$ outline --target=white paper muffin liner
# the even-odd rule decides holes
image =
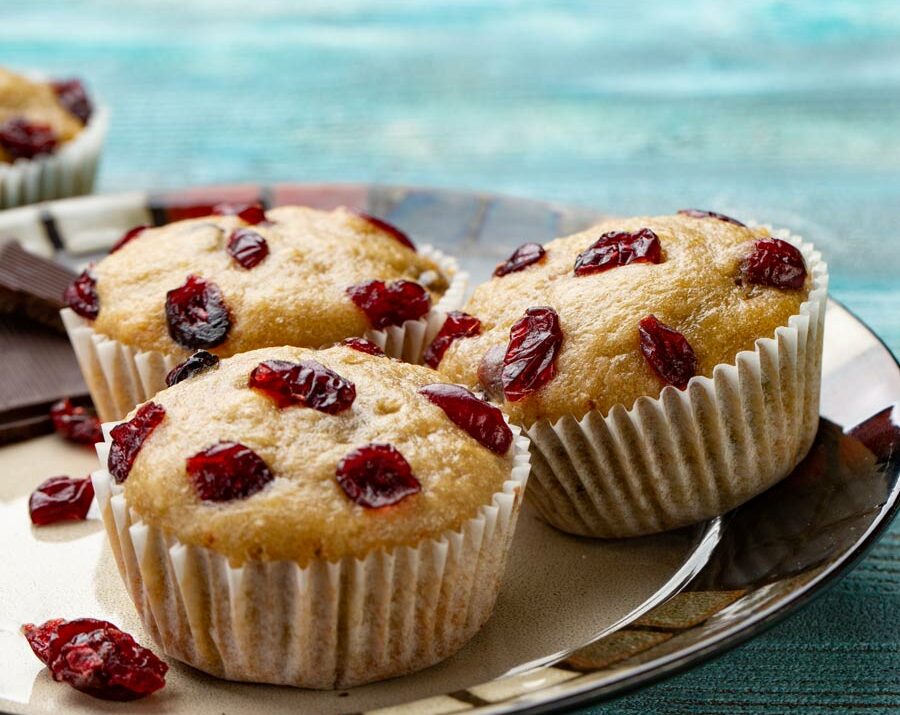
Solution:
[[[206,548],[186,545],[160,528],[146,522],[128,506],[123,488],[104,467],[92,474],[97,501],[119,571],[146,628],[166,654],[216,676],[232,680],[278,684],[319,689],[342,688],[393,677],[425,668],[455,653],[484,625],[494,608],[530,469],[528,439],[513,425],[514,437],[511,474],[499,492],[457,531],[450,531],[414,546],[380,550],[360,559],[348,556],[336,562],[317,558],[302,568],[295,562],[250,560],[236,569],[224,556]],[[96,445],[101,464],[106,466],[113,423],[104,424],[104,442]]]
[[[149,399],[166,387],[165,378],[169,371],[183,360],[183,356],[165,354],[158,351],[141,351],[94,331],[92,322],[66,308],[61,311],[61,316],[95,406],[101,419],[105,421],[121,419],[135,406]],[[447,313],[460,307],[463,303],[468,277],[465,272],[459,270],[457,260],[430,246],[421,246],[419,253],[432,260],[450,277],[450,285],[439,301],[420,319],[407,321],[400,326],[390,326],[382,330],[368,330],[363,336],[380,346],[388,356],[416,364],[422,364],[424,352],[443,325]]]
[[[605,416],[594,410],[580,419],[565,415],[554,422],[539,420],[526,430],[532,442],[532,473],[527,498],[547,522],[564,531],[585,536],[615,538],[642,535],[668,530],[717,516],[747,501],[787,475],[808,451],[817,432],[824,322],[828,280],[827,266],[813,246],[783,230],[771,234],[795,244],[802,252],[813,283],[807,299],[774,337],[757,339],[754,350],[737,353],[735,364],[716,366],[711,377],[693,377],[685,391],[667,385],[657,398],[640,397],[630,409],[617,405]]]
[[[87,124],[77,136],[60,146],[55,153],[30,159],[20,159],[10,164],[0,163],[0,210],[48,200],[85,195],[92,191],[102,148],[109,122],[109,111],[103,106],[96,108]]]

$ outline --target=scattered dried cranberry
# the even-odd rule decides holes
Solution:
[[[409,464],[399,451],[389,444],[372,443],[349,452],[339,463],[336,472],[337,481],[345,493],[354,503],[367,508],[379,508],[396,504],[408,496],[421,491],[421,485],[412,472]]]
[[[695,209],[680,209],[677,213],[681,215],[699,219],[706,218],[712,218],[732,224],[741,227],[747,227],[742,222],[720,213]]]
[[[402,325],[405,321],[418,319],[429,311],[431,302],[428,292],[418,283],[405,280],[399,280],[388,283],[380,280],[371,280],[347,288],[347,293],[356,306],[365,313],[373,327],[379,329],[393,325]]]
[[[109,622],[93,619],[79,619],[71,621],[55,619],[38,626],[26,623],[22,630],[36,656],[50,668],[54,680],[68,683],[77,690],[98,698],[117,701],[131,701],[148,695],[164,687],[168,666],[149,650],[136,643],[132,637]]]
[[[501,410],[479,398],[462,386],[438,383],[425,386],[418,391],[443,410],[452,421],[489,450],[498,454],[506,454],[512,442],[512,432],[504,420]]]
[[[356,216],[363,219],[376,228],[386,233],[403,245],[412,250],[417,251],[415,246],[409,237],[395,226],[383,220],[364,212],[354,212]]]
[[[21,118],[13,118],[0,125],[0,145],[12,159],[31,159],[39,155],[53,153],[58,143],[57,136],[50,125],[39,123],[34,123]]]
[[[660,322],[655,316],[649,315],[639,322],[640,349],[651,368],[667,383],[684,390],[690,379],[696,374],[697,366],[696,356],[691,346],[682,334]]]
[[[223,441],[209,447],[186,459],[187,473],[196,492],[201,500],[220,502],[246,498],[258,492],[274,478],[268,466],[256,452],[240,443]]]
[[[184,361],[173,368],[167,375],[165,379],[166,384],[170,387],[210,368],[218,364],[219,358],[215,355],[204,350],[199,350]]]
[[[96,288],[96,280],[90,268],[86,268],[64,291],[63,300],[74,312],[83,317],[92,320],[96,319],[99,314],[100,303]]]
[[[250,204],[243,204],[221,203],[214,206],[212,212],[216,215],[235,215],[245,222],[252,225],[265,224],[269,223],[266,216],[264,207],[259,202]]]
[[[545,250],[540,244],[534,243],[525,243],[517,248],[505,262],[497,265],[493,273],[494,277],[501,277],[511,273],[520,271],[534,263],[539,261],[545,256]]]
[[[267,241],[262,235],[250,229],[242,228],[234,231],[231,235],[226,248],[229,255],[240,265],[246,269],[252,269],[265,259],[269,252]]]
[[[250,374],[249,386],[262,391],[281,408],[296,405],[309,407],[328,414],[337,414],[351,407],[356,397],[356,389],[353,383],[314,360],[303,360],[297,363],[280,360],[268,360],[259,364]]]
[[[189,275],[182,287],[167,292],[165,309],[168,331],[173,340],[183,346],[190,348],[211,348],[223,343],[231,326],[230,315],[219,287],[214,283],[195,275]]]
[[[134,227],[121,236],[118,241],[114,244],[110,250],[110,253],[114,253],[121,249],[122,247],[136,238],[146,230],[152,227],[146,224],[142,224]]]
[[[386,355],[380,346],[371,341],[364,338],[351,337],[343,340],[341,344],[354,350],[376,356],[382,357]]]
[[[68,440],[80,444],[93,445],[103,440],[99,419],[85,408],[74,406],[69,399],[62,399],[51,406],[50,415],[55,431]]]
[[[71,79],[55,81],[50,83],[59,101],[65,109],[78,118],[83,124],[87,124],[93,112],[93,106],[81,81],[75,77]]]
[[[661,262],[661,245],[658,237],[650,228],[643,228],[635,232],[614,231],[603,234],[598,240],[576,258],[574,272],[577,277],[605,271],[615,267],[637,262],[647,262],[657,264]]]
[[[57,476],[44,481],[31,495],[29,501],[29,512],[32,523],[39,526],[67,520],[84,520],[95,495],[90,477],[76,480],[66,476]]]
[[[457,339],[478,336],[481,332],[481,324],[479,319],[464,312],[458,311],[452,311],[447,314],[445,322],[438,333],[425,352],[424,359],[426,365],[433,368],[437,368],[443,356],[452,343]]]
[[[749,283],[795,290],[802,288],[806,280],[807,272],[802,254],[794,245],[780,239],[770,237],[756,241],[753,251],[742,261],[740,269],[744,280]]]
[[[551,380],[556,374],[555,361],[561,346],[563,337],[558,315],[553,308],[543,306],[528,308],[524,317],[515,323],[510,330],[510,339],[504,357],[501,378],[505,398],[510,401],[517,401],[536,391]]]
[[[162,421],[165,415],[165,410],[162,406],[149,401],[140,407],[133,418],[127,422],[122,423],[113,428],[110,434],[111,438],[111,444],[108,459],[108,468],[117,483],[121,483],[125,481],[144,442]]]
[[[488,397],[495,401],[502,402],[504,398],[502,376],[506,348],[501,345],[495,345],[484,354],[479,364],[477,375],[479,383]]]

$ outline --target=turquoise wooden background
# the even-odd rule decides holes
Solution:
[[[401,2],[250,0],[0,0],[0,64],[84,76],[113,109],[113,123],[100,179],[102,191],[245,181],[372,181],[482,189],[587,204],[620,213],[661,212],[692,205],[788,226],[820,244],[832,266],[833,293],[874,326],[897,354],[900,344],[900,2],[813,1],[554,2],[550,0]],[[690,673],[589,711],[606,713],[683,712],[816,712],[828,707],[890,712],[900,706],[900,535],[898,524],[853,574],[811,607],[741,649]]]

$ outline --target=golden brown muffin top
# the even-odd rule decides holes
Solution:
[[[185,543],[206,547],[226,555],[235,566],[249,559],[294,560],[303,565],[316,556],[333,561],[347,555],[362,557],[376,549],[415,544],[459,527],[490,502],[512,473],[512,447],[503,455],[495,454],[451,421],[445,412],[417,391],[441,379],[434,370],[362,353],[342,345],[319,351],[288,347],[264,349],[237,355],[156,395],[152,401],[166,409],[163,419],[144,442],[124,483],[126,501],[144,520],[160,526]],[[281,408],[267,393],[247,386],[250,373],[264,360],[314,360],[355,384],[356,398],[348,409],[333,415],[300,404]],[[422,488],[388,507],[368,508],[353,501],[336,481],[337,466],[349,452],[370,443],[388,443],[404,457]],[[235,441],[255,451],[275,478],[251,496],[220,502],[202,501],[188,475],[186,459],[221,441]]]
[[[531,306],[550,306],[558,313],[563,337],[556,363],[557,375],[535,392],[519,400],[502,404],[512,421],[529,425],[544,417],[552,421],[564,415],[579,417],[594,409],[605,415],[615,404],[630,408],[640,396],[657,397],[666,384],[651,368],[640,349],[639,322],[650,314],[685,336],[697,358],[697,375],[711,376],[717,364],[733,364],[739,351],[753,349],[756,338],[772,337],[777,327],[786,325],[790,316],[797,314],[812,285],[809,274],[800,290],[749,284],[741,279],[741,261],[753,250],[756,240],[770,235],[767,228],[748,228],[724,220],[679,215],[608,220],[581,233],[550,241],[543,258],[520,271],[497,277],[477,288],[464,310],[482,321],[482,335],[453,342],[438,368],[445,379],[473,387],[479,386],[479,368],[486,353],[494,347],[493,360],[502,359],[513,326]],[[660,264],[636,262],[589,275],[575,276],[573,269],[577,257],[603,234],[613,231],[635,232],[647,227],[657,235],[663,252]]]
[[[431,259],[419,254],[367,220],[344,209],[322,211],[293,205],[267,210],[267,222],[251,226],[236,216],[213,216],[176,222],[159,228],[147,229],[92,268],[100,309],[93,328],[98,332],[140,350],[182,356],[202,347],[223,357],[266,346],[293,345],[316,348],[353,336],[360,336],[372,327],[371,321],[347,294],[347,287],[374,279],[386,281],[406,280],[417,282],[428,289],[433,306],[448,288],[448,279]],[[166,314],[167,292],[182,286],[191,274],[217,285],[231,318],[226,338],[215,346],[194,345],[190,347],[177,343],[170,334]],[[244,268],[225,250],[235,229],[247,229],[264,238],[269,254],[253,268]]]

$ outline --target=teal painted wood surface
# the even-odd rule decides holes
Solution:
[[[101,191],[247,181],[367,181],[472,188],[582,203],[610,212],[645,213],[695,206],[788,226],[818,243],[831,262],[834,293],[873,326],[897,354],[900,348],[900,2],[736,2],[554,2],[550,0],[403,2],[238,0],[0,0],[0,64],[63,75],[82,74],[113,109],[113,121],[100,178]],[[853,573],[819,601],[766,635],[700,669],[585,712],[816,712],[829,708],[890,712],[900,708],[900,524]]]

